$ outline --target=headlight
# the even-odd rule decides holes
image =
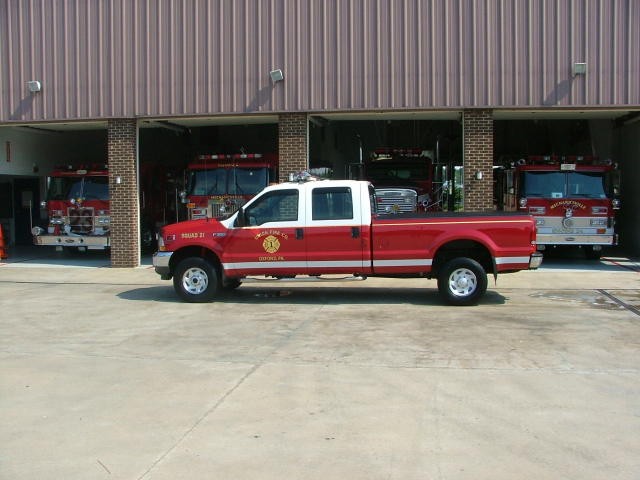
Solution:
[[[536,226],[543,226],[545,223],[545,219],[541,218],[537,218],[535,219],[536,223]]]
[[[63,218],[58,217],[54,217],[52,218],[51,218],[49,223],[55,225],[60,225],[64,223],[64,222]]]
[[[98,217],[97,220],[97,224],[105,226],[106,225],[110,225],[110,217]]]

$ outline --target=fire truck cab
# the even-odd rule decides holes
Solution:
[[[242,154],[201,154],[187,166],[187,190],[182,193],[183,200],[187,205],[188,219],[211,218],[223,218],[232,214],[265,187],[277,181],[278,158],[273,154]]]
[[[537,244],[539,250],[559,246],[574,246],[583,248],[588,258],[597,259],[601,256],[603,247],[617,245],[618,239],[615,230],[615,215],[620,207],[615,175],[616,167],[609,161],[601,161],[595,156],[574,156],[538,155],[518,159],[509,163],[503,174],[504,209],[508,211],[518,211],[531,214],[535,218],[537,227]]]
[[[433,152],[417,148],[392,148],[385,147],[374,149],[365,165],[365,179],[373,184],[378,194],[378,213],[405,213],[419,211],[437,210],[433,197],[432,189],[433,185]]]

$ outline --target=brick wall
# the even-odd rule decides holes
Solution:
[[[464,110],[463,115],[464,159],[464,211],[490,211],[494,209],[493,200],[493,141],[494,137],[493,128],[492,110]],[[476,179],[477,172],[482,172],[482,179]]]
[[[135,119],[113,119],[108,121],[108,152],[111,228],[111,267],[135,267],[139,265],[139,216],[137,172],[137,123]]]
[[[290,173],[295,173],[309,169],[308,156],[308,119],[306,113],[290,113],[279,115],[279,178],[280,182],[287,181]]]

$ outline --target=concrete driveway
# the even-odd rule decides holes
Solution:
[[[169,282],[161,281],[150,267],[114,270],[105,266],[49,265],[43,259],[0,264],[0,478],[5,479],[459,479],[640,479],[640,276],[638,264],[623,257],[600,262],[550,261],[541,270],[501,276],[480,305],[463,309],[441,305],[434,281],[372,279],[362,283],[248,284],[213,304],[197,305],[179,303]]]

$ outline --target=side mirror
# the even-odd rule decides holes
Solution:
[[[237,216],[234,223],[234,226],[238,227],[242,227],[246,226],[246,220],[245,211],[243,207],[240,207],[237,212]]]

